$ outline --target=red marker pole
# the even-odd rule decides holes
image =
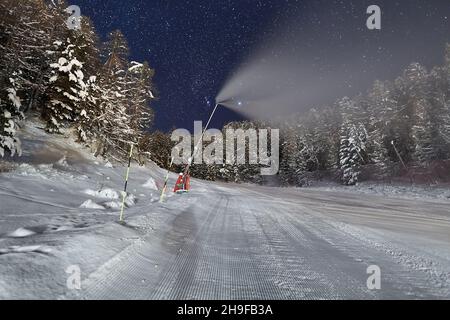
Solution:
[[[167,189],[168,181],[169,180],[170,168],[171,168],[173,164],[174,158],[172,157],[169,168],[166,175],[163,188],[161,194],[159,203],[160,202],[161,204],[164,200],[165,193]]]
[[[127,195],[127,188],[129,175],[131,163],[134,144],[131,144],[130,149],[130,151],[128,165],[126,173],[124,190],[122,194],[122,202],[120,216],[120,222],[123,222],[123,217],[125,204],[125,200]]]

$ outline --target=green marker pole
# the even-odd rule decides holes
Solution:
[[[163,188],[161,194],[159,203],[160,202],[161,204],[164,200],[165,193],[167,188],[168,180],[169,180],[170,168],[171,168],[173,164],[174,158],[172,157],[169,168],[166,175]]]
[[[127,193],[127,188],[129,175],[131,163],[134,144],[131,144],[130,150],[129,159],[128,165],[126,173],[124,190],[122,194],[122,202],[120,216],[120,222],[123,222],[123,218],[125,202],[126,197]]]

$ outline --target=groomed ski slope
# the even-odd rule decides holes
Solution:
[[[328,299],[450,299],[450,201],[399,198],[327,189],[287,189],[192,181],[192,193],[181,195],[170,195],[165,203],[158,203],[159,193],[155,188],[161,186],[165,172],[152,164],[144,168],[132,165],[125,225],[118,224],[120,196],[125,168],[121,166],[115,167],[94,158],[85,150],[61,137],[45,135],[37,122],[27,122],[22,138],[25,152],[19,163],[3,163],[0,175],[0,299]],[[366,285],[368,265],[378,265],[381,270],[381,290],[369,290]],[[81,290],[70,290],[67,286],[67,268],[75,265],[81,269]],[[176,175],[171,175],[170,186],[174,184]]]

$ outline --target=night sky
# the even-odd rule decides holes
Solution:
[[[296,0],[73,0],[69,3],[79,5],[83,15],[90,16],[103,40],[111,30],[120,29],[127,37],[131,51],[131,59],[139,61],[147,60],[156,71],[155,82],[159,92],[159,101],[152,104],[156,112],[155,128],[167,131],[175,127],[192,129],[194,120],[206,120],[213,105],[216,96],[230,75],[257,50],[265,49],[268,54],[279,54],[276,48],[271,48],[273,42],[282,43],[278,50],[287,50],[291,56],[296,55],[313,70],[308,75],[312,83],[323,86],[323,95],[315,96],[312,107],[329,103],[340,97],[366,91],[376,79],[393,80],[409,63],[418,61],[428,67],[442,64],[445,43],[450,41],[450,1],[446,0]],[[367,6],[378,4],[382,10],[382,31],[371,31],[366,28]],[[237,115],[222,107],[213,124],[217,128],[229,120],[240,119]],[[327,88],[329,78],[339,79],[338,83],[329,84],[332,90]]]

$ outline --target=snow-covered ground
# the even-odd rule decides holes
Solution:
[[[0,177],[0,298],[77,299],[81,298],[188,299],[317,299],[450,298],[450,201],[444,196],[439,199],[420,197],[421,192],[401,193],[408,198],[396,197],[391,190],[371,192],[369,188],[359,188],[360,192],[331,186],[306,189],[274,188],[192,181],[192,193],[181,195],[169,194],[165,203],[158,203],[165,172],[151,163],[145,167],[132,166],[129,183],[129,195],[125,212],[126,224],[118,223],[121,191],[126,168],[106,163],[92,157],[88,151],[60,136],[48,136],[34,123],[28,122],[22,135],[24,156],[14,162],[2,163]],[[369,290],[366,285],[368,265],[378,265],[381,270],[381,290]],[[81,271],[81,291],[67,286],[76,267]],[[169,185],[173,186],[177,175],[171,175]]]
[[[311,190],[334,191],[355,193],[359,193],[409,199],[439,199],[447,201],[450,201],[450,185],[430,185],[420,185],[388,184],[369,182],[361,182],[354,186],[348,186],[338,185],[334,183],[324,184],[310,188]]]
[[[47,136],[37,122],[27,122],[22,139],[24,154],[13,163],[2,167],[15,168],[0,175],[0,298],[37,298],[56,297],[65,291],[66,283],[54,279],[67,279],[66,268],[71,265],[81,265],[86,273],[93,270],[100,264],[127,246],[141,229],[145,230],[152,224],[158,224],[159,220],[165,219],[163,205],[158,204],[159,196],[155,181],[161,183],[166,172],[151,164],[144,168],[133,165],[130,175],[129,194],[126,200],[127,207],[125,213],[129,224],[127,228],[118,223],[125,172],[125,168],[121,166],[114,168],[108,163],[92,157],[89,152],[64,136]],[[131,227],[135,221],[137,228]],[[81,251],[89,252],[85,256]]]

